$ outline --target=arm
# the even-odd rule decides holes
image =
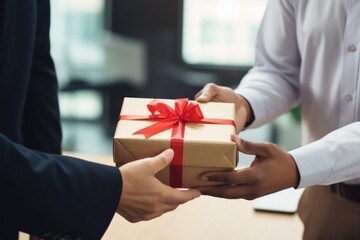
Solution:
[[[196,101],[203,102],[207,102],[211,101],[218,102],[225,102],[234,103],[235,105],[236,132],[238,133],[243,130],[244,126],[249,125],[254,119],[254,115],[251,107],[247,100],[243,97],[237,94],[230,88],[216,85],[216,84],[211,83],[206,85],[203,89],[198,92],[195,96]]]
[[[37,33],[35,51],[32,60],[31,76],[24,112],[22,129],[24,146],[13,142],[4,134],[0,134],[0,188],[3,194],[0,195],[0,225],[6,224],[6,230],[13,229],[14,232],[18,230],[41,236],[46,239],[59,235],[56,239],[66,235],[72,238],[80,237],[84,239],[100,239],[111,220],[115,210],[130,221],[148,220],[174,209],[180,204],[199,196],[199,192],[193,190],[183,191],[170,188],[160,183],[154,176],[157,171],[169,164],[172,158],[172,153],[163,153],[158,156],[124,166],[121,170],[123,177],[117,168],[93,163],[69,157],[49,153],[60,153],[60,144],[61,138],[57,97],[57,85],[52,61],[49,52],[48,26],[49,28],[49,4],[47,0],[28,3],[37,7]],[[122,177],[125,182],[122,186]]]
[[[291,155],[287,154],[276,146],[272,144],[255,143],[247,144],[252,150],[252,154],[256,155],[254,162],[255,164],[248,168],[227,173],[209,173],[204,176],[213,181],[223,181],[229,184],[234,184],[233,189],[229,186],[217,189],[201,189],[202,193],[218,196],[233,197],[247,197],[254,198],[289,187],[303,187],[315,185],[326,185],[339,182],[350,181],[353,183],[359,183],[360,171],[359,151],[357,149],[359,145],[360,128],[359,122],[356,122],[334,131],[317,141],[297,149],[290,152]],[[254,127],[266,121],[268,117],[285,108],[282,104],[282,99],[286,99],[290,91],[284,91],[284,96],[268,97],[272,94],[265,91],[263,95],[254,96],[258,89],[263,88],[268,85],[268,89],[272,89],[277,82],[254,80],[258,74],[262,75],[261,66],[257,65],[254,69],[255,72],[250,72],[249,76],[253,75],[254,78],[248,79],[241,84],[238,90],[242,92],[250,101],[255,112],[256,120]],[[271,99],[275,104],[270,108],[264,110],[261,106]],[[269,1],[269,7],[280,6],[281,1]],[[286,179],[293,179],[298,171],[299,180],[296,184],[292,181]],[[271,60],[269,63],[265,61],[266,65],[275,66]],[[243,145],[239,150],[246,153]],[[269,51],[282,51],[274,49],[269,48]],[[271,44],[266,42],[261,44],[265,46]],[[279,89],[287,84],[276,87]],[[284,43],[284,49],[286,49],[286,43]],[[267,112],[275,110],[274,113]],[[257,161],[260,159],[264,161]]]
[[[105,231],[114,214],[119,202],[122,186],[121,176],[117,168],[88,162],[69,157],[51,154],[47,154],[29,149],[14,143],[0,133],[0,187],[3,193],[0,198],[0,205],[2,216],[8,224],[22,231],[41,236],[50,232],[88,239],[99,239]]]
[[[267,9],[258,34],[256,49],[256,64],[242,80],[238,88],[234,92],[229,88],[218,86],[214,84],[207,84],[195,97],[196,100],[202,102],[214,101],[229,102],[235,103],[236,109],[237,132],[243,129],[244,124],[252,128],[269,122],[281,114],[289,110],[297,104],[299,100],[299,84],[298,79],[300,64],[300,59],[296,37],[295,14],[291,1],[269,1]]]
[[[270,143],[251,143],[243,140],[239,140],[236,136],[232,138],[236,141],[239,151],[247,154],[256,155],[250,167],[234,171],[226,172],[219,172],[207,173],[203,176],[206,180],[223,182],[228,184],[220,187],[216,187],[198,188],[204,194],[227,198],[241,198],[252,199],[291,187],[304,187],[316,185],[326,185],[360,178],[360,164],[358,146],[360,146],[360,122],[355,122],[332,132],[319,140],[294,150],[287,153],[275,145]],[[321,168],[319,168],[319,164],[313,164],[317,161],[322,161]]]
[[[198,188],[202,193],[202,194],[231,199],[240,198],[244,198],[250,200],[291,187],[297,187],[299,183],[300,179],[296,164],[291,155],[272,143],[254,143],[239,139],[237,136],[233,135],[232,138],[236,143],[239,151],[246,154],[255,155],[255,157],[250,167],[233,171],[223,172],[212,172],[206,173],[201,177],[205,180],[222,182],[226,185],[215,187],[204,187]]]
[[[298,167],[301,177],[299,187],[305,187],[315,185],[327,185],[340,182],[348,181],[353,179],[360,178],[360,154],[359,150],[360,142],[360,122],[355,122],[334,131],[325,136],[319,140],[294,150],[290,151],[290,153],[294,158]],[[321,161],[321,164],[316,164],[314,163]]]
[[[283,113],[288,111],[298,103],[299,99],[299,72],[301,61],[297,43],[297,34],[295,8],[294,10],[293,1],[283,0],[278,1],[269,1],[257,38],[255,66],[249,72],[242,80],[239,86],[235,91],[238,94],[242,95],[250,104],[254,113],[254,122],[250,127],[252,128],[260,126],[266,123],[270,122]]]
[[[61,154],[61,131],[59,111],[58,100],[58,88],[57,79],[53,62],[50,53],[49,26],[50,28],[50,8],[48,0],[43,0],[36,3],[37,11],[36,29],[34,45],[34,50],[31,67],[30,78],[25,103],[22,125],[22,130],[23,144],[27,147],[45,152]]]
[[[0,133],[0,188],[3,192],[0,198],[0,222],[5,221],[9,226],[13,226],[21,231],[40,236],[46,239],[58,234],[62,236],[80,237],[84,239],[100,239],[110,223],[115,211],[131,222],[135,222],[152,219],[174,209],[179,205],[200,196],[199,192],[195,190],[182,190],[174,189],[161,183],[154,175],[169,164],[173,157],[173,150],[167,150],[155,157],[132,162],[121,167],[121,174],[118,168],[89,162],[69,157],[52,154],[47,154],[29,149],[14,143]]]

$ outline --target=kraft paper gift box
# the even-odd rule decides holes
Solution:
[[[210,171],[222,171],[233,170],[237,165],[237,151],[236,144],[231,141],[231,134],[235,132],[235,108],[233,103],[199,103],[185,99],[172,100],[164,99],[132,98],[124,98],[122,107],[113,142],[114,161],[118,167],[129,162],[144,158],[155,156],[170,147],[174,149],[174,158],[170,166],[165,168],[156,175],[162,182],[173,187],[184,188],[219,185],[224,183],[206,181],[201,179],[201,174]]]

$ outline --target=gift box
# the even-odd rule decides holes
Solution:
[[[201,174],[210,171],[220,171],[233,170],[237,165],[237,150],[236,145],[231,139],[231,134],[235,132],[235,108],[233,103],[199,103],[185,99],[172,100],[166,99],[124,98],[113,142],[114,161],[118,167],[129,162],[144,158],[156,156],[164,150],[170,148],[174,149],[174,157],[170,165],[156,175],[162,182],[173,187],[184,188],[189,188],[201,186],[212,186],[224,183],[206,181],[201,179]]]

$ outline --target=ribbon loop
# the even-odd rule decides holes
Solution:
[[[134,133],[134,135],[143,134],[147,139],[154,135],[169,129],[173,128],[175,124],[184,124],[187,122],[200,122],[204,118],[200,108],[197,103],[189,103],[187,98],[175,100],[175,110],[166,104],[156,99],[151,102],[147,105],[148,110],[152,113],[152,116],[160,121],[152,125],[139,130]]]
[[[174,110],[171,107],[164,103],[156,99],[155,99],[147,105],[148,110],[151,112],[154,117],[159,118],[167,118],[176,116],[176,114]]]
[[[192,103],[189,103],[184,111],[182,112],[181,119],[187,122],[200,122],[204,117],[200,108],[199,105],[191,102]]]

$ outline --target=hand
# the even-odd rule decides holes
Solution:
[[[275,192],[288,188],[297,186],[299,182],[299,178],[296,164],[291,155],[284,151],[274,144],[270,143],[254,143],[239,139],[237,136],[233,135],[232,138],[236,143],[239,151],[247,154],[256,155],[250,167],[238,170],[225,172],[213,172],[205,173],[202,177],[211,181],[217,181],[226,183],[226,185],[215,187],[205,187],[197,188],[202,194],[231,199],[242,198],[250,200]]]
[[[253,114],[250,106],[246,99],[241,96],[237,94],[230,88],[221,86],[211,83],[209,83],[201,90],[195,95],[195,100],[199,102],[210,102],[208,101],[220,102],[235,103],[236,117],[235,115],[236,121],[236,132],[238,133],[244,128],[245,124],[253,119]]]
[[[166,212],[174,210],[181,204],[200,196],[200,192],[196,190],[180,190],[172,188],[160,182],[155,176],[155,174],[170,164],[174,155],[173,150],[169,149],[154,157],[139,160],[123,165],[120,169],[123,180],[123,184],[122,193],[117,212],[130,222],[136,222],[144,220],[149,220],[157,217]]]

